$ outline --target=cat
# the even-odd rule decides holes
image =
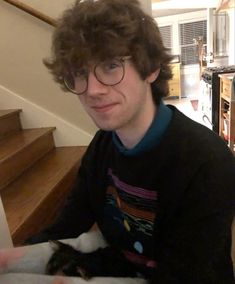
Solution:
[[[81,277],[86,280],[96,276],[115,277],[135,277],[139,276],[135,266],[128,261],[123,254],[123,253],[114,248],[109,246],[104,248],[100,248],[90,253],[82,253],[75,249],[71,246],[67,244],[63,243],[59,241],[49,241],[54,251],[47,264],[46,269],[46,274],[53,275],[73,276],[77,276]]]

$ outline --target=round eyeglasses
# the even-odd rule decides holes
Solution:
[[[121,58],[108,60],[99,63],[94,66],[93,72],[97,80],[101,83],[108,86],[113,86],[119,84],[123,80],[125,73],[125,69],[124,65],[125,61],[131,58],[131,56],[127,56]],[[88,85],[88,78],[89,70],[84,68],[85,69],[79,69],[75,71],[67,73],[63,78],[64,84],[67,89],[71,92],[77,95],[82,95],[87,91]]]

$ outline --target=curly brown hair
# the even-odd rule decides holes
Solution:
[[[139,2],[136,0],[77,0],[72,8],[66,10],[58,22],[58,24],[53,36],[52,49],[52,57],[44,60],[44,63],[49,69],[53,75],[56,82],[60,83],[62,88],[65,90],[63,81],[63,77],[70,71],[87,65],[89,61],[100,61],[120,56],[131,56],[132,61],[137,71],[143,80],[153,72],[160,68],[160,73],[157,79],[151,84],[153,97],[156,104],[159,104],[161,98],[167,96],[168,92],[168,81],[172,76],[169,64],[172,58],[167,49],[164,47],[160,33],[155,20],[141,9]]]

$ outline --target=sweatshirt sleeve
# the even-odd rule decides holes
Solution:
[[[158,258],[157,265],[153,281],[150,283],[167,284],[185,283],[194,284],[219,284],[223,283],[230,284],[235,283],[232,266],[232,262],[230,257],[231,251],[231,225],[233,217],[233,213],[232,210],[225,210],[225,211],[211,216],[192,224],[178,229],[174,229],[165,236],[161,247],[158,248],[158,254],[161,254]]]
[[[83,158],[76,178],[63,208],[55,222],[52,225],[26,240],[26,244],[33,244],[47,241],[57,239],[72,238],[76,237],[82,233],[88,231],[94,223],[94,217],[90,206],[87,181],[86,157]],[[86,152],[85,156],[89,155]]]
[[[170,216],[165,212],[165,218],[160,220],[156,227],[156,246],[154,249],[156,254],[157,264],[152,283],[165,284],[189,283],[190,284],[215,284],[223,283],[230,284],[235,283],[231,255],[231,229],[234,216],[235,202],[235,164],[234,157],[228,156],[211,155],[210,159],[202,166],[198,170],[184,190],[180,200]]]

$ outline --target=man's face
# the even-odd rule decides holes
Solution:
[[[87,91],[78,97],[87,112],[99,128],[105,130],[111,130],[118,131],[127,130],[131,127],[132,129],[138,127],[152,111],[154,103],[153,104],[152,95],[150,89],[150,81],[153,81],[157,75],[153,78],[144,80],[141,79],[140,76],[132,64],[131,60],[126,60],[124,63],[125,70],[123,80],[115,86],[107,86],[98,81],[93,72],[89,72]]]

